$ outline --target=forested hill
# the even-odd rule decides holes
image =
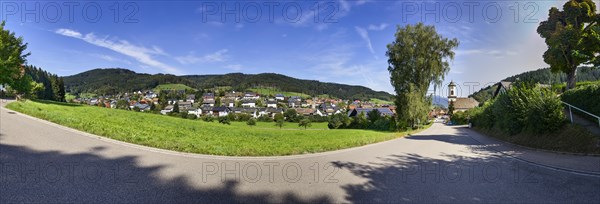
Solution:
[[[152,89],[160,84],[182,84],[199,89],[208,89],[218,87],[229,87],[233,90],[240,91],[244,91],[251,88],[262,87],[274,87],[280,91],[304,93],[315,96],[317,95],[326,94],[332,97],[347,99],[364,99],[376,98],[384,100],[390,100],[393,96],[386,92],[373,90],[363,86],[358,86],[321,82],[314,80],[308,80],[298,79],[279,74],[270,73],[256,74],[249,74],[235,73],[220,75],[195,75],[179,76],[164,74],[155,74],[155,75],[136,73],[130,70],[124,69],[112,68],[110,69],[96,69],[69,76],[64,77],[64,81],[67,91],[74,94],[87,92],[101,94],[112,94],[122,92],[127,92]]]
[[[530,71],[519,74],[504,79],[501,81],[507,81],[512,82],[519,81],[552,85],[560,84],[566,82],[566,74],[562,73],[552,73],[549,67],[536,70]],[[591,81],[595,81],[600,80],[600,68],[580,67],[577,71],[577,82]],[[492,94],[496,87],[494,86],[488,86],[474,93],[469,96],[476,99],[477,101],[482,102],[486,101],[491,98]]]

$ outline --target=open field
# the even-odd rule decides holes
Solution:
[[[187,89],[193,90],[197,90],[195,89],[183,84],[161,84],[157,86],[154,89],[155,92],[159,92],[162,90],[189,90]]]
[[[280,91],[279,89],[267,88],[252,88],[248,90],[250,90],[257,93],[261,95],[271,95],[282,94],[287,97],[294,96],[298,96],[302,98],[308,98],[312,97],[310,95],[301,93],[293,92]]]
[[[395,103],[391,101],[388,101],[380,99],[375,98],[371,98],[370,101],[371,102],[378,105],[391,105],[389,104],[393,105]]]
[[[347,148],[393,139],[407,134],[364,130],[340,130],[318,129],[319,128],[326,128],[326,124],[316,123],[308,131],[290,123],[280,129],[271,123],[257,123],[257,127],[250,127],[240,122],[229,125],[225,125],[214,122],[209,123],[198,120],[191,120],[152,114],[63,103],[43,101],[27,101],[8,104],[7,108],[62,125],[94,134],[122,141],[153,147],[178,151],[205,154],[239,156],[261,156],[288,155],[321,152]]]

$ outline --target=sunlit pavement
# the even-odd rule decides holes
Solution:
[[[482,145],[482,136],[464,128],[447,126],[439,123],[416,135],[357,148],[318,154],[284,157],[249,158],[183,154],[126,144],[86,134],[39,120],[2,108],[0,112],[0,202],[49,202],[56,203],[123,202],[146,203],[183,202],[187,203],[202,202],[276,202],[336,203],[343,202],[411,202],[478,203],[482,202],[541,203],[598,203],[600,199],[600,176],[589,175],[550,168],[520,159],[518,154],[508,154],[506,150],[493,145]],[[587,159],[593,164],[587,169],[600,171],[600,161],[597,157]],[[598,164],[596,170],[593,166],[594,160]]]

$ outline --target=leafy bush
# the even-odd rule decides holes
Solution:
[[[326,122],[328,121],[328,117],[327,116],[311,115],[312,116],[305,117],[310,120],[312,121],[310,122]]]
[[[257,119],[258,121],[263,122],[272,122],[274,121],[273,118],[270,117],[266,115],[261,115],[263,116],[259,116]]]
[[[225,116],[221,116],[223,117],[218,117],[218,122],[222,124],[225,124],[230,125],[230,122],[229,117]]]
[[[576,89],[594,85],[600,85],[600,81],[581,81],[576,83]],[[553,84],[552,86],[552,90],[556,92],[562,93],[566,92],[566,83],[561,83],[557,84]]]
[[[197,116],[193,114],[188,114],[187,117],[187,119],[193,119],[191,120],[197,119]]]
[[[600,116],[600,85],[592,85],[581,87],[567,91],[560,98],[567,103],[582,109],[595,115]],[[597,121],[597,119],[586,114],[581,114],[582,116],[587,118],[593,121]]]
[[[301,127],[305,127],[303,128],[307,129],[307,127],[311,127],[312,125],[310,120],[308,119],[302,119],[301,121],[300,119],[298,126]]]
[[[495,99],[485,104],[480,108],[475,108],[463,114],[474,118],[474,125],[483,128],[488,129],[497,128],[510,135],[514,135],[521,132],[527,131],[537,133],[542,133],[554,131],[563,126],[565,120],[563,112],[563,108],[559,99],[549,90],[537,87],[532,88],[520,85],[517,85],[505,93],[500,95]],[[458,116],[459,120],[466,116]]]
[[[249,118],[251,119],[247,120],[246,124],[250,126],[255,126],[256,124],[256,119],[252,118]]]
[[[206,122],[212,122],[214,121],[214,117],[211,115],[203,115],[202,117],[201,115],[201,120],[202,120]]]
[[[348,128],[352,121],[346,114],[338,113],[340,114],[335,114],[329,117],[328,123],[328,127],[331,129],[339,129]]]
[[[240,121],[245,122],[243,121],[248,121],[253,118],[252,117],[252,116],[248,114],[243,113],[234,114],[236,115],[236,121]]]

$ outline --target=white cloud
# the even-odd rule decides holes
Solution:
[[[124,63],[126,64],[131,65],[134,64],[130,62],[130,61],[115,57],[110,56],[108,55],[96,54],[92,54],[92,56],[97,57],[104,60],[112,62],[118,62]]]
[[[302,8],[307,12],[303,12],[298,21],[294,22],[289,22],[282,19],[276,19],[276,23],[285,23],[290,24],[293,26],[313,26],[317,31],[321,31],[327,29],[329,24],[336,23],[340,21],[340,19],[346,16],[350,13],[352,7],[364,4],[367,2],[361,1],[357,2],[353,4],[346,0],[337,0],[337,2],[325,2],[320,4],[322,5],[318,7],[318,10],[313,10],[312,7],[308,8]],[[328,18],[323,14],[328,14],[332,13],[332,9],[331,3],[335,4],[333,6],[338,10],[333,10],[334,15]],[[320,15],[316,22],[315,21],[315,15]]]
[[[56,33],[66,36],[70,37],[81,38],[82,34],[76,31],[75,31],[68,29],[60,29],[56,30]]]
[[[504,57],[517,55],[517,52],[509,50],[500,50],[492,49],[494,50],[480,49],[470,49],[466,50],[459,50],[455,51],[456,55],[459,56],[478,55],[483,55],[492,56],[498,58],[504,58]]]
[[[236,71],[238,71],[242,69],[242,65],[240,64],[229,64],[231,65],[226,65],[225,68],[228,69]]]
[[[388,27],[389,25],[390,24],[383,23],[379,25],[370,24],[368,27],[369,30],[379,31],[384,29]]]
[[[371,41],[369,37],[368,32],[366,29],[356,26],[355,28],[357,33],[359,34],[362,39],[366,42],[370,52],[375,56],[375,52],[372,45]]]
[[[226,49],[222,49],[213,53],[202,56],[195,56],[193,52],[185,56],[177,57],[175,59],[182,64],[186,64],[184,65],[191,64],[202,63],[217,62],[221,62],[228,61],[226,60],[230,57],[225,54],[229,51]]]
[[[181,71],[174,67],[168,65],[157,60],[153,58],[153,55],[166,55],[166,53],[158,47],[154,46],[152,48],[148,48],[131,44],[127,41],[123,40],[119,40],[113,41],[106,38],[100,38],[96,37],[93,33],[89,33],[84,35],[76,31],[68,29],[59,29],[54,32],[64,36],[71,37],[82,40],[93,45],[106,48],[119,53],[133,58],[142,64],[161,69],[163,71],[169,73],[177,74],[181,74]]]

